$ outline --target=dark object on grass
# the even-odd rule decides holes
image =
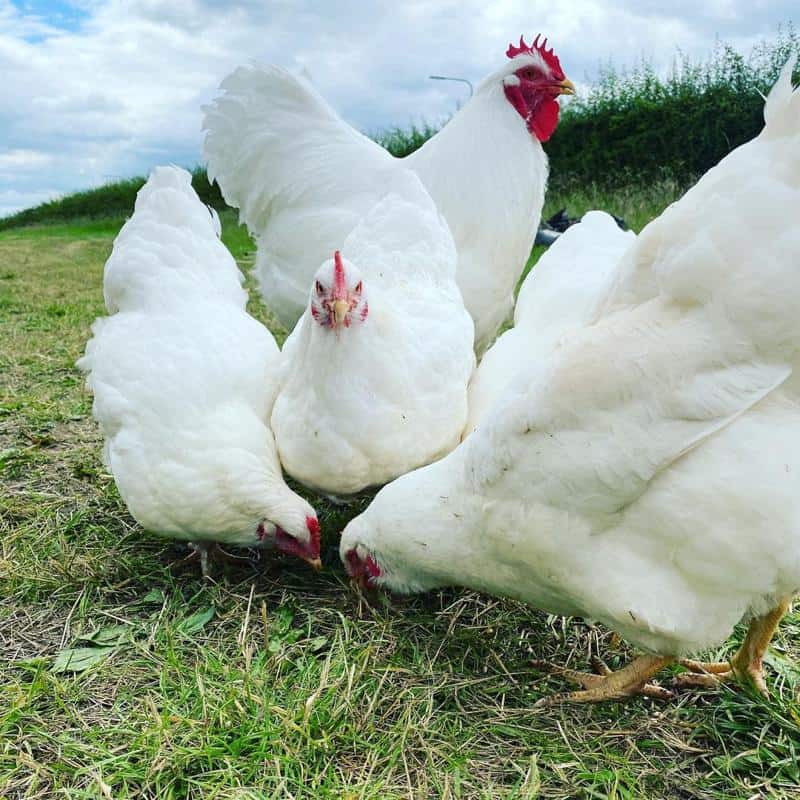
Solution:
[[[534,244],[548,247],[565,231],[570,227],[580,221],[581,218],[575,217],[571,217],[566,213],[566,208],[562,208],[547,220],[542,222],[537,232]],[[607,211],[615,221],[621,230],[628,231],[629,227],[623,219]]]
[[[543,223],[544,225],[557,232],[562,233],[567,230],[570,226],[578,222],[580,218],[572,218],[567,214],[565,206],[559,210]]]
[[[542,225],[537,232],[534,245],[542,245],[548,248],[561,234],[560,232],[552,230]]]

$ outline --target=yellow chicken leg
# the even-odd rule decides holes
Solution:
[[[763,696],[768,697],[769,693],[763,674],[763,658],[781,619],[790,608],[791,600],[787,598],[765,615],[752,619],[742,645],[729,662],[702,662],[686,659],[678,662],[689,671],[675,678],[674,685],[681,688],[712,687],[735,680],[752,684]]]

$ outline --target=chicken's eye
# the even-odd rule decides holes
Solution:
[[[362,290],[362,281],[359,281],[354,288],[354,293],[357,294],[361,294]]]
[[[321,282],[317,280],[315,285],[316,291],[319,295],[323,295],[325,293],[325,289]]]

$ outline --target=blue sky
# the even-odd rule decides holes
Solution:
[[[67,31],[76,31],[89,15],[89,11],[87,7],[61,0],[30,0],[26,2],[19,0],[14,0],[13,4],[21,14],[33,18],[37,17],[44,23],[52,27]],[[28,37],[28,41],[39,41],[47,37],[43,34],[34,34]]]
[[[74,0],[0,0],[0,72],[4,83],[0,98],[0,216],[66,192],[145,172],[160,163],[197,164],[200,159],[200,105],[212,98],[221,79],[239,64],[251,61],[274,62],[293,68],[305,67],[323,93],[349,121],[368,132],[421,120],[438,121],[450,113],[467,90],[462,85],[428,80],[430,74],[452,74],[476,81],[502,63],[508,42],[540,31],[548,35],[568,76],[580,85],[590,83],[602,63],[629,64],[644,56],[665,70],[679,49],[695,57],[707,55],[718,36],[745,52],[759,39],[772,37],[779,24],[798,16],[797,2],[731,2],[727,0],[656,2],[581,0],[561,4],[536,0],[414,0],[383,2],[296,0]]]

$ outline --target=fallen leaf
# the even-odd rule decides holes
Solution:
[[[51,669],[52,673],[81,672],[105,660],[117,648],[111,647],[81,647],[62,650],[56,656]]]
[[[161,589],[151,589],[144,597],[143,596],[139,602],[144,603],[163,603],[166,597],[164,593]]]
[[[91,643],[98,646],[114,646],[130,640],[131,636],[131,630],[129,626],[121,624],[117,624],[98,629],[87,635],[79,637],[79,640]]]
[[[198,632],[203,629],[208,622],[214,617],[215,613],[214,606],[198,611],[185,619],[177,628],[182,632],[188,634],[193,634]]]
[[[328,644],[328,637],[324,636],[318,636],[313,638],[308,641],[308,648],[313,652],[317,652],[323,648]]]

